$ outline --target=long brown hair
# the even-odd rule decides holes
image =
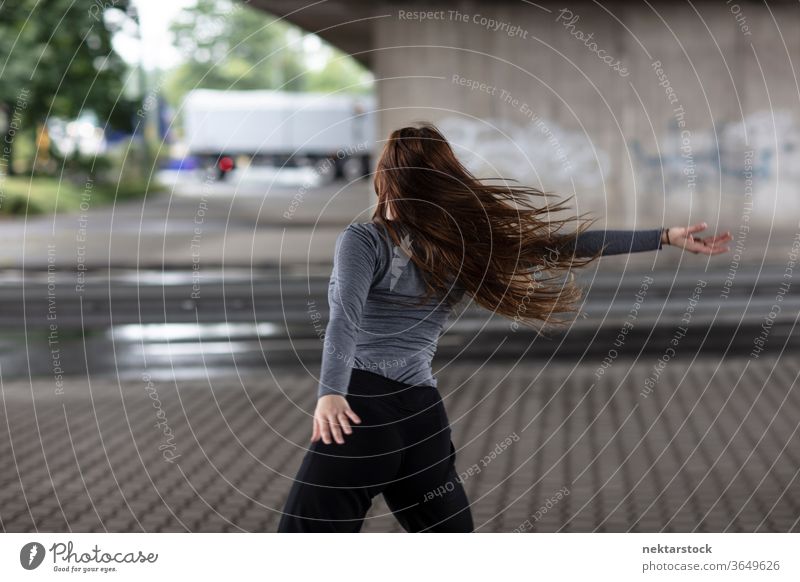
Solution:
[[[411,239],[410,258],[422,272],[426,285],[426,294],[419,303],[427,302],[432,295],[450,302],[455,281],[475,303],[491,311],[528,325],[538,322],[562,324],[570,320],[554,318],[552,314],[577,312],[582,292],[569,268],[587,265],[601,254],[579,259],[565,249],[596,219],[589,219],[570,234],[557,231],[581,216],[553,220],[549,215],[567,209],[568,199],[548,206],[546,196],[555,196],[531,187],[507,185],[512,179],[478,179],[460,163],[446,139],[433,124],[423,123],[416,127],[403,127],[392,132],[378,161],[373,181],[379,202],[371,220],[385,226],[394,243],[405,248]],[[536,208],[531,201],[536,197],[545,198],[545,208]],[[392,220],[386,216],[391,206]]]

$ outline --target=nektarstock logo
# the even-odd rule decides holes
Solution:
[[[43,545],[37,542],[29,542],[23,546],[20,552],[20,562],[23,568],[27,570],[32,570],[38,567],[43,562],[45,555],[45,549]]]

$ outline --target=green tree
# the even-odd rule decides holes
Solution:
[[[2,143],[3,162],[0,168],[12,174],[13,144],[20,131],[43,126],[49,116],[73,118],[86,109],[94,111],[101,120],[107,120],[110,127],[130,131],[136,104],[122,95],[128,67],[110,45],[114,27],[108,23],[125,21],[129,0],[117,0],[101,4],[93,0],[16,0],[0,3],[0,106],[14,123],[7,125]]]
[[[336,51],[328,50],[327,66],[317,71],[309,71],[302,41],[306,32],[242,3],[229,0],[197,0],[196,4],[182,11],[171,27],[177,47],[186,60],[170,73],[166,85],[167,98],[173,105],[177,105],[188,91],[196,88],[241,90],[278,89],[289,91],[332,91],[348,87],[351,92],[362,92],[370,90],[359,83],[369,78],[369,73],[354,60]]]
[[[243,4],[226,0],[198,0],[196,4],[182,11],[171,27],[176,46],[186,60],[170,74],[166,88],[169,100],[176,105],[188,90],[197,88],[218,89],[267,89],[281,87],[286,90],[298,90],[302,88],[302,75],[304,68],[301,35],[290,25],[271,18]]]

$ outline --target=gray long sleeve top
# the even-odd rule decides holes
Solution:
[[[364,369],[409,384],[433,386],[437,384],[431,365],[438,341],[450,312],[450,306],[434,297],[425,306],[397,305],[398,299],[405,302],[418,300],[425,290],[423,277],[407,252],[393,243],[381,225],[371,222],[351,223],[336,239],[334,262],[328,289],[330,313],[325,334],[318,397],[329,394],[346,395],[352,368]],[[575,246],[565,247],[568,252],[580,256],[590,256],[603,247],[602,256],[661,249],[661,228],[641,230],[590,230],[579,234]],[[408,239],[403,239],[403,247],[408,248]]]

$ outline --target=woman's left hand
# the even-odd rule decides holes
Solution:
[[[730,250],[726,243],[734,238],[728,230],[720,235],[699,238],[692,235],[707,228],[707,223],[703,222],[687,227],[680,226],[667,228],[662,235],[662,243],[680,247],[697,254],[704,254],[713,255],[723,253]]]

